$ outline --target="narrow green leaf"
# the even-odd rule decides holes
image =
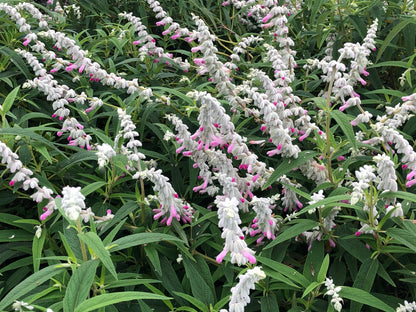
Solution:
[[[379,299],[375,297],[366,291],[359,289],[351,287],[346,286],[342,286],[341,290],[339,294],[341,298],[348,299],[353,300],[351,301],[359,302],[378,309],[381,311],[386,312],[393,312],[396,310],[391,307]]]
[[[387,62],[382,62],[374,64],[369,65],[368,68],[385,67],[395,67],[408,68],[411,66],[407,63],[402,61],[385,61]]]
[[[32,241],[34,235],[23,230],[17,229],[15,230],[0,230],[0,242],[11,242],[28,241]]]
[[[214,310],[218,311],[219,310],[230,300],[230,297],[228,296],[226,296],[223,298],[214,305]]]
[[[144,284],[144,286],[151,290],[154,294],[163,295],[165,294],[160,290],[154,286],[150,284]],[[173,310],[174,309],[173,304],[169,301],[171,300],[162,300],[165,305],[171,310]],[[174,294],[174,298],[176,296],[175,300],[177,303],[178,301],[176,298],[178,298],[181,300],[185,301],[181,298],[175,295]]]
[[[183,261],[186,273],[187,276],[190,282],[192,293],[194,297],[202,302],[207,306],[210,304],[214,304],[215,300],[212,290],[208,285],[204,278],[201,274],[196,264],[186,257],[184,257]]]
[[[89,184],[82,188],[81,193],[85,196],[86,196],[92,193],[103,186],[107,184],[105,181],[96,181],[98,182],[94,182],[90,184]]]
[[[78,234],[78,236],[83,242],[87,244],[89,248],[93,250],[103,264],[112,275],[115,279],[117,279],[117,275],[114,264],[110,256],[110,255],[109,251],[105,248],[103,243],[96,233],[90,232],[86,233]]]
[[[66,158],[65,154],[60,150],[52,143],[51,142],[35,132],[33,128],[24,128],[26,129],[18,128],[0,128],[0,134],[5,135],[17,135],[29,137],[34,140],[41,142],[55,151]],[[57,130],[54,127],[53,130]]]
[[[264,273],[274,281],[278,281],[295,288],[299,288],[300,287],[282,274],[266,267],[264,268],[263,269]]]
[[[380,197],[385,198],[400,198],[404,200],[407,200],[412,202],[416,202],[416,194],[413,193],[400,191],[394,192],[388,191],[390,192],[384,192],[379,195]]]
[[[116,251],[124,249],[135,246],[152,243],[154,242],[165,241],[184,242],[177,237],[166,234],[158,233],[138,233],[136,234],[128,235],[114,241],[111,245],[117,245],[113,247],[112,246],[111,251]]]
[[[110,233],[107,235],[103,241],[103,243],[106,247],[107,246],[112,242],[114,238],[126,221],[126,219],[123,219],[118,225],[112,229]]]
[[[108,285],[106,285],[105,289],[117,288],[131,286],[147,284],[154,283],[160,283],[160,280],[150,279],[136,278],[138,279],[132,279],[113,281],[109,282]]]
[[[351,143],[352,146],[355,151],[357,150],[357,142],[356,140],[354,131],[352,126],[350,122],[345,114],[338,110],[332,110],[330,113],[331,117],[334,118],[337,123],[341,128],[346,136],[347,140]]]
[[[283,159],[279,166],[273,172],[270,177],[265,184],[262,189],[264,190],[265,189],[275,182],[278,178],[307,161],[319,154],[317,152],[309,151],[303,151],[299,153],[298,158],[294,159],[291,159],[287,158]]]
[[[279,306],[277,301],[276,296],[272,295],[268,295],[262,297],[260,302],[261,312],[279,312]]]
[[[412,250],[416,253],[416,244],[414,238],[416,236],[412,236],[410,231],[402,229],[396,228],[389,228],[391,229],[387,229],[386,233],[393,238],[399,242],[406,246]]]
[[[78,261],[76,261],[77,259],[73,251],[67,241],[66,237],[63,233],[59,232],[60,238],[63,245],[66,251],[69,258],[70,258],[72,262],[76,263]]]
[[[30,257],[21,258],[18,260],[14,261],[7,265],[2,267],[0,270],[0,274],[11,270],[15,270],[21,267],[27,266],[31,266],[33,261],[33,257],[32,256],[28,256]]]
[[[292,238],[296,236],[317,226],[318,222],[313,220],[307,219],[302,219],[300,220],[296,220],[298,223],[282,230],[277,236],[275,240],[268,244],[264,249],[267,249],[272,247],[280,243]]]
[[[0,107],[0,114],[3,116],[5,116],[12,106],[14,102],[18,92],[19,92],[20,86],[18,86],[9,93],[5,99],[3,103]]]
[[[47,229],[42,229],[41,234],[39,238],[35,235],[33,239],[32,248],[33,261],[34,271],[35,272],[39,271],[40,265],[40,259],[42,255],[42,252],[46,236]]]
[[[292,268],[287,265],[281,263],[261,256],[256,256],[257,260],[264,265],[284,275],[293,281],[301,285],[306,288],[310,283],[308,279],[299,272]]]
[[[39,142],[32,142],[32,145],[38,153],[39,152],[49,163],[50,164],[52,164],[52,159],[45,145]]]
[[[118,209],[113,218],[108,222],[107,222],[101,230],[100,235],[108,230],[115,224],[123,219],[136,209],[138,209],[138,205],[137,202],[133,201],[128,201],[127,203],[123,205],[120,209]]]
[[[49,266],[35,273],[28,277],[12,289],[0,302],[0,311],[4,310],[17,299],[21,298],[34,289],[38,287],[51,278],[64,270],[64,268],[55,266]]]
[[[155,271],[159,274],[161,274],[162,273],[159,256],[157,251],[154,245],[150,244],[152,245],[145,245],[144,248],[146,255],[149,258],[150,262],[154,268]]]
[[[363,262],[356,277],[355,276],[353,287],[356,289],[361,289],[370,292],[374,282],[378,269],[379,265],[378,261],[370,258]],[[360,311],[363,303],[357,302],[351,302],[351,310],[356,311]]]
[[[21,217],[14,215],[6,213],[0,213],[0,223],[3,223],[11,225],[14,227],[18,227],[23,229],[31,233],[33,233],[33,225],[38,225],[41,223],[37,220],[29,219],[22,219]],[[0,199],[2,196],[5,197],[8,196],[4,193],[0,193]]]
[[[317,281],[320,283],[324,281],[326,281],[325,280],[329,266],[329,254],[327,254],[324,259],[323,261],[317,277]]]
[[[165,92],[168,93],[175,95],[183,100],[189,105],[193,106],[193,100],[189,97],[173,88],[168,88],[159,86],[155,86],[151,89],[158,90],[160,90]]]
[[[317,282],[313,281],[315,282],[313,282],[307,287],[303,293],[301,298],[303,298],[315,289],[317,289],[315,288],[323,283]]]
[[[89,261],[82,263],[74,272],[69,281],[65,294],[63,301],[63,312],[73,312],[77,306],[85,300],[88,296],[93,283],[94,279],[99,262],[98,260],[89,260]]]
[[[312,25],[314,24],[316,19],[316,15],[317,15],[319,10],[322,5],[326,0],[319,0],[317,1],[312,1],[311,13],[310,14],[309,20]],[[261,311],[263,312],[263,310]]]
[[[170,298],[165,296],[151,293],[126,291],[127,292],[121,292],[107,293],[85,300],[81,304],[77,306],[74,312],[87,312],[96,310],[102,307],[121,302],[146,299],[153,300],[165,300]]]
[[[209,312],[209,310],[205,304],[201,301],[194,297],[184,293],[179,292],[175,292],[176,295],[179,296],[193,304],[196,307],[201,311],[204,312]]]
[[[380,58],[384,52],[385,50],[391,42],[399,33],[402,29],[411,23],[415,23],[416,19],[414,18],[412,19],[405,19],[398,24],[394,27],[383,41],[383,43],[378,52],[375,63],[377,63]]]

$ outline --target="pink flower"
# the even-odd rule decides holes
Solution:
[[[221,263],[225,256],[227,255],[228,251],[224,249],[219,255],[217,255],[216,259],[217,263]]]
[[[266,22],[270,21],[268,20],[274,16],[270,13],[268,13],[262,20],[263,23],[268,23]]]
[[[196,58],[193,60],[196,65],[201,66],[205,63],[204,59],[202,58]]]

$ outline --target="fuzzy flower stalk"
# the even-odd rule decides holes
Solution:
[[[326,278],[325,283],[325,285],[327,289],[326,295],[332,296],[331,303],[333,304],[334,308],[337,312],[340,312],[342,309],[342,304],[343,300],[339,295],[338,293],[340,292],[342,287],[340,286],[335,286],[332,279],[328,278]]]
[[[219,222],[218,226],[224,229],[221,237],[226,240],[223,250],[216,258],[217,262],[220,263],[229,252],[231,256],[231,263],[239,265],[244,265],[248,262],[253,264],[257,261],[254,256],[254,252],[249,248],[244,240],[244,235],[239,225],[241,221],[239,214],[238,201],[235,197],[229,198],[225,198],[218,196],[215,202],[218,207],[218,213]]]
[[[249,296],[250,290],[255,288],[255,284],[266,277],[265,273],[260,269],[262,268],[257,266],[252,269],[247,270],[245,274],[239,276],[239,280],[238,284],[230,289],[232,294],[230,298],[229,307],[229,312],[243,312],[246,305],[251,301]]]

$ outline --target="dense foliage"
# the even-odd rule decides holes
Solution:
[[[416,16],[413,1],[370,1],[334,0],[276,1],[156,0],[0,1],[0,261],[0,311],[223,311],[416,311],[415,220],[416,155],[414,137],[416,133],[415,48]]]

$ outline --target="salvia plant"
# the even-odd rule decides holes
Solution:
[[[0,311],[86,312],[91,311],[183,311],[224,312],[263,311],[416,311],[415,219],[416,154],[414,136],[416,132],[415,50],[416,14],[413,1],[293,0],[198,0],[0,1],[0,169]]]

